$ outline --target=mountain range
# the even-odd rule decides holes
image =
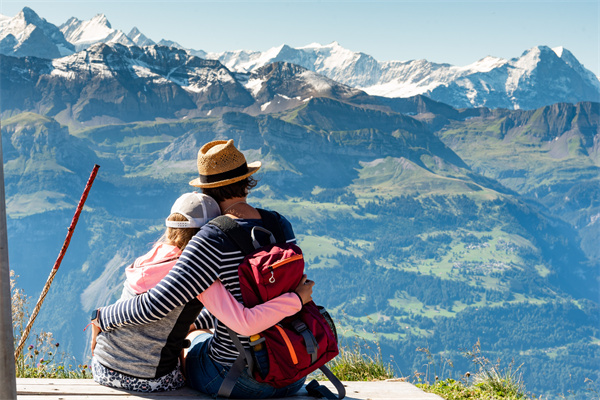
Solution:
[[[351,51],[334,42],[328,45],[312,44],[298,48],[282,45],[263,52],[242,50],[217,53],[208,53],[201,50],[186,49],[174,42],[163,39],[157,44],[181,49],[192,56],[219,61],[232,72],[250,74],[269,64],[280,61],[298,65],[338,82],[364,91],[369,94],[394,98],[423,95],[457,108],[478,107],[518,109],[534,109],[559,102],[600,101],[600,82],[597,76],[580,64],[574,55],[563,47],[553,48],[538,46],[527,50],[520,56],[509,60],[488,56],[472,64],[460,67],[421,60],[381,62],[364,53]],[[50,24],[26,7],[16,17],[0,17],[0,54],[22,57],[28,55],[47,58],[56,58],[86,49],[97,43],[148,46],[156,44],[135,27],[127,34],[112,28],[105,15],[99,14],[87,21],[71,18],[59,27]]]
[[[565,50],[535,47],[516,60],[487,59],[469,70],[478,70],[477,102],[492,76],[519,76],[508,108],[461,106],[434,100],[432,94],[444,85],[410,97],[374,96],[366,86],[375,87],[381,63],[342,49],[338,44],[293,49],[286,46],[264,53],[242,52],[215,55],[189,50],[165,40],[155,44],[136,29],[126,35],[114,30],[101,14],[89,21],[70,20],[59,28],[54,47],[34,49],[35,37],[53,31],[29,8],[16,17],[1,19],[0,92],[2,142],[8,217],[10,262],[24,290],[35,298],[63,240],[60,226],[67,227],[93,163],[102,165],[66,256],[36,324],[54,333],[63,348],[85,362],[89,357],[83,328],[90,309],[117,300],[126,266],[162,234],[165,213],[195,175],[197,150],[209,140],[232,138],[250,161],[261,160],[260,184],[250,194],[252,204],[278,210],[290,219],[306,258],[309,277],[317,282],[314,298],[332,312],[347,344],[364,340],[379,344],[384,360],[392,360],[398,374],[406,376],[431,361],[419,349],[427,348],[436,359],[452,359],[454,369],[443,372],[458,379],[472,368],[461,353],[479,341],[489,358],[519,364],[528,389],[555,399],[569,391],[587,397],[585,378],[599,381],[599,363],[600,193],[600,103],[580,100],[593,76]],[[461,89],[472,76],[447,65],[424,77],[424,84],[454,74],[446,87]],[[343,75],[359,77],[360,68],[372,83],[343,82]],[[522,105],[551,100],[554,94],[562,99],[530,109]],[[28,26],[29,36],[19,34],[18,26]]]

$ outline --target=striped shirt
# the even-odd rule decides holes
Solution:
[[[216,318],[209,312],[207,308],[203,308],[197,318],[194,324],[196,329],[204,329],[206,330],[211,329],[215,329],[216,322]]]
[[[184,250],[178,261],[166,277],[153,288],[144,293],[133,298],[101,309],[99,321],[102,331],[109,331],[125,325],[140,325],[159,320],[165,316],[172,310],[192,300],[210,286],[218,278],[225,287],[239,302],[243,304],[237,270],[244,256],[240,249],[218,228],[206,223],[192,239]],[[239,354],[230,338],[224,325],[207,313],[202,313],[195,325],[205,327],[214,323],[215,331],[210,350],[210,355],[213,360],[229,367]],[[291,224],[283,217],[279,218],[287,243],[294,243],[295,239]],[[236,221],[249,233],[254,226],[262,226],[262,221],[258,219],[237,219]],[[240,335],[240,339],[244,346],[249,347],[248,338]]]

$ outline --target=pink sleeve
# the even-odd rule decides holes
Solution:
[[[210,287],[196,297],[204,304],[204,305],[213,316],[237,333],[241,335],[248,336],[259,333],[281,321],[285,317],[290,316],[300,311],[302,305],[299,296],[294,293],[286,293],[265,303],[256,306],[252,308],[246,308],[233,297],[218,279]]]

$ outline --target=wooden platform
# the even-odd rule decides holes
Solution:
[[[211,397],[186,387],[177,391],[146,394],[126,391],[102,386],[89,379],[40,379],[18,378],[17,383],[18,400],[73,400],[78,399],[101,400],[147,399],[166,400],[212,399]],[[346,387],[346,399],[351,400],[443,400],[439,396],[422,391],[410,383],[390,380],[377,382],[343,382]],[[307,396],[306,392],[303,388],[298,394],[286,399],[299,400],[315,400],[315,398]],[[333,387],[326,381],[325,384],[333,390]]]

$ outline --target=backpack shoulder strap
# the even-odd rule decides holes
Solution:
[[[221,215],[208,222],[209,224],[214,225],[226,234],[242,251],[246,255],[255,251],[252,241],[251,236],[233,219],[224,215]]]
[[[286,239],[281,225],[279,222],[279,214],[276,212],[257,208],[257,210],[260,214],[263,222],[264,227],[271,232],[274,236],[277,243],[286,243]]]
[[[305,390],[306,389],[309,396],[328,399],[337,400],[343,399],[346,395],[346,391],[344,386],[340,380],[324,365],[320,367],[320,369],[335,387],[339,395],[335,396],[325,385],[320,385],[318,381],[313,380],[305,386]]]
[[[229,335],[238,350],[239,354],[224,379],[218,391],[217,398],[229,398],[233,390],[236,383],[246,367],[247,369],[248,376],[252,377],[252,372],[254,369],[254,361],[250,352],[250,350],[244,347],[236,333],[226,326]]]

